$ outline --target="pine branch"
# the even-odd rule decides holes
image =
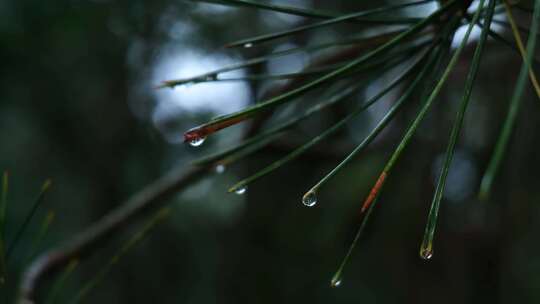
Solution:
[[[100,247],[104,241],[121,229],[143,216],[163,205],[165,200],[197,181],[208,172],[208,167],[196,167],[188,169],[182,168],[174,170],[169,174],[144,188],[117,208],[58,248],[44,253],[37,258],[28,268],[24,274],[20,286],[19,303],[33,303],[38,286],[46,276],[62,269],[66,264],[75,259],[80,261]]]

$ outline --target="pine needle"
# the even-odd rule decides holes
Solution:
[[[527,65],[528,71],[529,76],[532,84],[537,96],[540,101],[540,86],[537,79],[531,64],[527,58],[527,54],[517,25],[512,13],[509,5],[508,0],[503,0],[504,5],[506,12],[512,31],[515,40],[524,63]]]
[[[504,156],[520,107],[530,66],[536,48],[540,23],[540,0],[535,2],[534,12],[532,18],[531,29],[531,33],[528,40],[525,59],[522,65],[510,103],[506,118],[491,158],[485,173],[482,179],[478,196],[480,200],[486,200],[489,196],[495,176],[498,170],[501,161]]]
[[[34,202],[31,208],[27,214],[23,222],[16,233],[14,238],[7,248],[6,262],[9,260],[15,248],[19,242],[22,236],[26,230],[30,222],[38,208],[42,203],[44,198],[52,183],[51,180],[46,180],[43,184],[40,192]]]
[[[488,35],[488,28],[490,27],[495,7],[496,0],[490,0],[486,22],[486,26],[482,28],[481,36],[474,53],[471,66],[465,84],[464,91],[451,132],[446,151],[446,157],[439,176],[436,188],[432,201],[425,230],[423,239],[420,250],[420,256],[424,259],[430,259],[433,255],[433,240],[440,206],[446,184],[446,180],[452,161],[457,141],[460,133],[467,108],[469,103],[473,88],[479,68],[484,48]]]
[[[156,212],[154,216],[149,219],[145,225],[126,242],[120,248],[109,261],[109,262],[102,267],[79,291],[71,302],[72,304],[81,302],[86,295],[101,282],[110,271],[112,267],[118,263],[122,257],[126,255],[132,248],[141,242],[156,225],[162,222],[170,215],[171,209],[166,207]]]

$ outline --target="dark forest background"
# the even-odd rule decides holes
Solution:
[[[253,184],[243,196],[226,193],[227,186],[286,153],[321,130],[343,113],[330,112],[312,119],[286,137],[221,174],[211,175],[176,197],[172,216],[117,264],[101,284],[87,296],[86,303],[388,303],[537,303],[540,299],[540,243],[536,242],[540,226],[540,163],[540,102],[528,87],[515,132],[489,201],[478,201],[475,194],[503,121],[521,63],[520,57],[505,46],[490,40],[484,57],[443,202],[433,258],[426,262],[419,258],[418,251],[438,171],[475,43],[470,43],[444,91],[386,184],[379,208],[345,272],[342,287],[330,288],[329,282],[358,227],[359,207],[417,107],[409,106],[380,138],[321,191],[317,207],[304,208],[300,196],[354,147],[381,114],[370,110],[349,128],[282,169]],[[281,14],[182,1],[116,1],[98,0],[12,1],[0,1],[0,169],[10,171],[8,237],[13,235],[46,177],[54,183],[16,254],[11,270],[13,276],[23,265],[25,253],[45,214],[53,209],[56,215],[43,249],[53,247],[91,224],[134,193],[174,167],[186,166],[195,158],[238,142],[247,125],[235,127],[208,139],[199,149],[182,143],[182,132],[220,113],[228,113],[254,101],[270,86],[266,83],[214,84],[159,91],[153,88],[161,81],[178,76],[190,76],[287,46],[344,36],[346,32],[369,30],[350,23],[250,49],[226,50],[221,47],[228,42],[309,22]],[[141,227],[137,223],[114,238],[73,273],[59,300],[67,300],[109,259],[121,243]],[[350,12],[383,2],[296,0],[289,4]],[[283,71],[303,65],[308,55],[269,64],[247,72]],[[374,88],[367,86],[359,101]],[[503,27],[501,33],[511,38]]]

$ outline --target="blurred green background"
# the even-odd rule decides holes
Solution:
[[[308,209],[300,203],[301,195],[342,159],[380,118],[392,98],[362,115],[353,125],[292,163],[250,186],[243,197],[226,193],[227,187],[318,134],[350,108],[342,107],[315,117],[264,150],[219,174],[209,176],[173,199],[173,215],[116,265],[110,274],[84,300],[89,303],[477,303],[537,303],[540,299],[540,207],[539,103],[528,87],[514,134],[489,202],[476,201],[476,192],[502,123],[521,63],[519,57],[503,45],[489,41],[448,182],[436,233],[434,257],[428,262],[419,259],[418,252],[437,176],[475,43],[470,43],[445,90],[386,184],[377,209],[345,272],[342,286],[332,289],[328,283],[357,231],[360,205],[418,107],[414,101],[369,148],[321,191],[317,207]],[[14,295],[19,272],[27,261],[28,250],[46,212],[53,211],[57,214],[42,250],[53,247],[91,224],[134,193],[174,167],[187,166],[195,158],[238,143],[247,126],[234,127],[208,139],[202,147],[196,149],[182,143],[182,132],[218,114],[229,113],[257,100],[273,83],[230,82],[197,85],[171,90],[154,90],[159,81],[194,75],[268,52],[370,31],[370,27],[347,24],[311,32],[248,49],[228,50],[221,47],[228,42],[304,24],[311,20],[269,12],[182,1],[56,0],[52,1],[10,0],[0,2],[0,169],[10,171],[7,235],[11,238],[24,217],[44,180],[50,177],[54,184],[17,250],[10,266],[9,294]],[[67,302],[142,224],[141,220],[118,235],[76,269],[59,296],[58,303]],[[308,53],[284,58],[232,76],[269,72],[282,73],[302,69],[310,60]],[[377,5],[383,2],[299,0],[279,3],[349,12]],[[368,84],[353,102],[361,102],[381,84]],[[38,295],[43,299],[51,287],[50,279]],[[425,6],[421,14],[434,7]]]

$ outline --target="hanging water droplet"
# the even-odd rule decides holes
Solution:
[[[331,287],[335,288],[340,286],[342,281],[340,276],[337,275],[333,277],[331,281]]]
[[[433,251],[430,245],[426,247],[422,246],[422,248],[420,250],[420,257],[425,260],[427,260],[431,259],[433,255]]]
[[[192,147],[196,147],[200,146],[204,143],[205,139],[205,137],[197,137],[190,140],[189,143]]]
[[[224,172],[226,168],[225,165],[221,164],[217,165],[215,168],[215,172],[219,174],[220,174]]]
[[[247,186],[243,186],[241,187],[236,189],[234,192],[239,195],[243,195],[247,190]]]
[[[249,48],[253,47],[253,43],[246,43],[242,46],[245,48]]]
[[[309,191],[303,196],[302,201],[303,204],[308,207],[312,207],[316,205],[317,201],[316,191]]]

